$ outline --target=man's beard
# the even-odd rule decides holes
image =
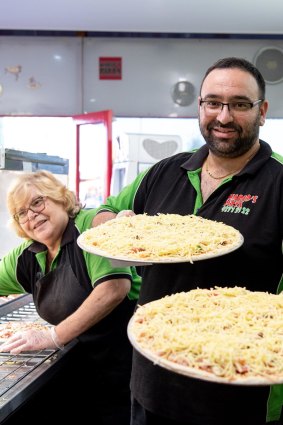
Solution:
[[[222,125],[219,121],[215,120],[209,124],[205,127],[201,125],[200,118],[199,121],[199,127],[202,135],[207,145],[212,153],[219,157],[234,158],[238,157],[244,154],[251,149],[258,139],[259,135],[260,119],[259,113],[255,121],[247,125],[245,129],[245,135],[243,135],[243,129],[239,125],[232,123]],[[237,139],[230,139],[230,140],[218,138],[212,135],[212,131],[215,127],[232,129],[238,132],[239,135]]]

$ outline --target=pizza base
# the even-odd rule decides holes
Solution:
[[[217,383],[237,385],[253,386],[264,385],[262,386],[271,385],[275,385],[283,383],[283,377],[277,378],[279,377],[271,376],[269,378],[261,377],[253,377],[247,378],[235,377],[233,380],[226,378],[219,377],[217,376],[199,369],[189,367],[180,365],[162,358],[158,356],[153,354],[151,351],[144,349],[138,344],[131,331],[132,322],[133,318],[132,318],[129,323],[128,333],[129,339],[134,348],[141,354],[149,360],[153,362],[153,364],[164,368],[168,370],[188,377]]]
[[[149,216],[144,214],[127,217],[116,218],[98,226],[87,230],[80,235],[77,242],[82,249],[93,254],[108,258],[114,264],[114,260],[134,265],[148,265],[159,263],[195,262],[227,254],[239,248],[243,243],[244,239],[239,231],[223,223],[210,220],[197,216],[191,215],[183,216],[175,214],[159,214],[155,216]]]
[[[193,378],[219,383],[237,385],[271,385],[283,383],[283,338],[282,334],[283,306],[283,295],[277,295],[260,292],[252,292],[242,288],[216,288],[208,289],[198,289],[165,297],[139,307],[131,319],[128,326],[128,335],[131,343],[137,351],[156,365],[163,367],[173,372]],[[225,377],[213,373],[213,368],[223,371],[230,363],[243,365],[243,369],[240,373],[228,371]],[[194,309],[194,295],[210,299],[206,310],[202,302]],[[273,372],[266,366],[268,362],[275,365]],[[220,300],[222,294],[225,298],[223,310]],[[246,347],[250,345],[252,355],[247,354]],[[213,349],[209,352],[211,341],[215,342]],[[211,366],[211,371],[203,370],[207,365]],[[214,316],[218,316],[214,331]],[[245,347],[241,352],[238,348],[241,344]],[[224,317],[235,318],[231,322]],[[249,370],[258,370],[254,375]],[[234,320],[236,331],[232,330]],[[216,359],[222,359],[221,365]],[[169,360],[171,356],[175,361]],[[186,299],[192,294],[192,298]],[[262,298],[262,304],[258,304]],[[197,306],[198,301],[195,297]],[[190,361],[191,366],[187,365]]]
[[[126,263],[130,265],[141,265],[164,264],[177,263],[188,262],[195,263],[193,262],[214,258],[228,254],[239,248],[243,243],[243,238],[239,238],[238,243],[229,249],[225,248],[221,249],[220,247],[215,253],[208,253],[196,255],[193,255],[189,257],[182,257],[178,256],[154,258],[149,257],[148,259],[137,259],[130,256],[116,255],[110,255],[109,252],[86,245],[81,239],[78,239],[78,245],[84,250],[93,254],[107,258],[115,264],[127,265]]]

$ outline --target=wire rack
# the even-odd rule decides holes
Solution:
[[[39,350],[41,351],[23,352],[17,355],[13,355],[9,353],[0,353],[0,398],[9,390],[20,381],[36,368],[44,362],[48,361],[48,359],[57,350]],[[17,309],[12,309],[14,305],[18,305],[13,301],[8,303],[10,304],[0,309],[0,315],[4,310],[4,314],[0,316],[0,323],[19,321],[23,322],[26,321],[48,325],[48,323],[42,320],[37,313],[33,302],[30,299],[26,304],[20,305]]]

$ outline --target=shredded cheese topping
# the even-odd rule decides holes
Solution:
[[[159,260],[179,258],[187,259],[192,262],[194,258],[209,254],[219,254],[227,252],[241,245],[243,239],[241,234],[234,228],[221,222],[214,221],[193,215],[182,216],[175,214],[160,214],[153,216],[149,216],[144,214],[127,217],[117,218],[106,222],[97,227],[89,229],[82,234],[83,238],[83,244],[87,247],[97,248],[112,256],[123,257],[144,260]]]
[[[199,372],[201,377],[202,371],[231,382],[237,380],[244,380],[248,378],[265,378],[268,382],[279,381],[283,382],[283,295],[276,295],[263,292],[253,292],[240,287],[228,288],[215,287],[210,289],[197,289],[168,296],[144,305],[138,308],[129,325],[129,334],[133,339],[135,345],[145,352],[152,353],[156,359],[165,359],[175,364],[191,368]]]

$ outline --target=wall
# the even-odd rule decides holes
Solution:
[[[32,37],[0,37],[0,93],[0,114],[37,115],[71,115],[82,110],[81,74],[82,70],[81,60],[82,48],[82,42],[80,38]]]
[[[171,39],[111,39],[86,39],[84,45],[84,109],[87,111],[103,109],[111,107],[117,116],[160,116],[197,117],[197,95],[202,78],[207,68],[220,57],[231,56],[240,56],[252,61],[259,49],[270,45],[274,46],[283,47],[283,41],[273,40],[247,40]],[[123,61],[123,79],[119,81],[98,81],[98,64],[99,56],[121,56]],[[171,97],[172,86],[181,79],[185,79],[192,83],[195,88],[195,101],[187,107],[181,107],[175,104]],[[283,102],[278,94],[283,92],[283,83],[279,84],[267,84],[267,97],[271,102],[268,117],[283,117]]]
[[[197,117],[197,97],[200,83],[206,68],[220,57],[231,56],[240,56],[253,61],[258,50],[266,46],[283,48],[283,40],[257,39],[173,39],[167,38],[59,37],[37,37],[5,36],[0,38],[0,114],[69,115],[112,108],[115,116],[172,117]],[[99,80],[99,57],[122,57],[122,80]],[[193,101],[190,105],[183,107],[174,103],[171,97],[172,86],[181,79],[187,79],[194,86]],[[270,101],[269,118],[283,118],[283,103],[281,99],[283,92],[283,83],[267,84],[267,97]]]

